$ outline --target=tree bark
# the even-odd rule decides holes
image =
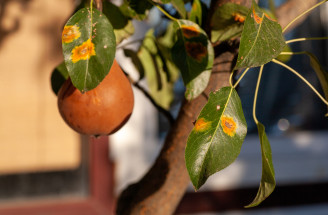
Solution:
[[[207,100],[209,93],[229,84],[229,78],[237,52],[238,44],[230,41],[222,43],[215,47],[215,59],[211,78],[208,86],[203,94],[190,102],[184,101],[176,121],[169,133],[162,149],[157,159],[152,167],[148,172],[138,183],[131,185],[126,189],[122,193],[118,200],[116,213],[119,215],[172,215],[184,194],[188,185],[190,184],[190,180],[185,165],[184,153],[186,144],[189,134],[193,128],[193,124]],[[276,10],[280,21],[283,22],[283,26],[288,25],[283,20],[285,16],[296,17],[302,11],[308,8],[310,4],[304,2],[311,2],[313,6],[313,0],[290,0],[285,4]],[[251,5],[252,0],[213,0],[211,4],[209,14],[212,14],[216,7],[224,3],[229,2],[239,3],[247,6]],[[296,3],[303,7],[297,7],[296,12],[292,12]],[[285,8],[289,8],[287,13]],[[210,25],[206,25],[207,30]]]

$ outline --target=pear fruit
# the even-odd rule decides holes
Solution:
[[[76,89],[69,78],[60,89],[58,93],[58,106],[60,114],[66,123],[73,129],[79,133],[89,135],[108,135],[113,133],[120,129],[129,119],[133,109],[134,103],[134,98],[131,84],[116,61],[115,59],[108,74],[100,84],[95,88],[82,94],[78,89]]]

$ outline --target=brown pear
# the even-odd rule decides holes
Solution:
[[[70,79],[66,80],[66,81],[58,92],[58,106],[60,114],[68,125],[78,133],[90,135],[106,135],[114,133],[122,127],[129,119],[133,109],[134,103],[134,98],[131,84],[116,61],[115,59],[108,74],[100,84],[95,88],[89,91],[82,93],[74,87]]]

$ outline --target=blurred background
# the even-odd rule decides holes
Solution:
[[[130,120],[120,131],[109,137],[109,147],[105,149],[105,157],[108,161],[108,173],[100,173],[96,176],[92,175],[94,158],[90,153],[92,146],[88,137],[78,135],[67,126],[58,113],[56,95],[52,92],[50,82],[51,71],[63,60],[61,45],[61,30],[79,2],[72,0],[0,0],[0,185],[0,215],[12,214],[5,208],[13,208],[30,203],[37,207],[45,201],[55,202],[59,199],[64,202],[70,199],[86,199],[93,195],[94,177],[102,178],[102,174],[112,174],[113,180],[103,182],[112,187],[109,201],[115,201],[115,197],[129,184],[137,181],[143,176],[157,156],[169,127],[167,121],[151,104],[138,89],[134,89],[135,101],[135,108]],[[265,69],[258,101],[258,118],[266,127],[272,148],[277,183],[277,187],[272,196],[256,209],[242,209],[255,196],[261,177],[261,158],[259,142],[251,114],[253,99],[249,92],[254,92],[258,71],[249,72],[238,88],[245,110],[249,131],[238,159],[229,167],[211,177],[207,183],[196,194],[191,187],[177,210],[177,214],[289,214],[328,214],[328,131],[328,120],[324,118],[327,108],[305,84],[290,72],[274,65],[268,64]],[[328,36],[328,5],[325,4],[313,12],[302,25],[287,34],[287,38]],[[135,34],[122,44],[127,48],[138,50],[138,44],[129,44],[130,41],[142,38],[147,30],[152,27],[163,27],[163,21],[158,10],[152,9],[149,17],[145,22],[134,21]],[[302,43],[291,44],[292,51],[306,50],[315,53],[324,67],[328,70],[328,46],[326,41],[309,41]],[[306,56],[295,56],[288,63],[310,81],[321,92],[319,82]],[[136,73],[135,68],[130,59],[126,58],[122,50],[118,48],[116,57],[121,66],[133,77]],[[172,114],[176,116],[183,93],[182,81],[178,81],[175,88],[176,96],[171,109]],[[277,6],[284,1],[276,1]],[[36,211],[28,214],[38,214]]]

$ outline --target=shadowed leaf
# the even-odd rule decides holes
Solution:
[[[208,101],[202,110],[197,120],[193,129],[188,138],[185,155],[186,166],[191,180],[196,190],[197,190],[205,183],[209,176],[227,167],[236,159],[240,152],[242,144],[247,132],[247,127],[242,108],[240,99],[234,88],[228,87],[224,87],[218,91],[210,94]]]
[[[211,20],[212,31],[211,34],[211,41],[213,42],[222,41],[230,39],[234,37],[240,36],[243,29],[243,25],[249,10],[248,8],[241,5],[236,4],[232,3],[227,3],[218,7],[215,11]]]
[[[53,92],[57,95],[58,92],[62,85],[68,78],[69,77],[68,72],[65,65],[65,62],[63,62],[55,68],[52,73],[51,78],[51,84]]]
[[[253,5],[246,18],[242,34],[241,39],[237,61],[235,69],[260,66],[269,62],[275,58],[279,55],[286,45],[284,38],[282,34],[282,30],[280,24],[276,21],[269,17],[266,13],[262,12],[255,2],[253,0]]]
[[[134,33],[134,27],[131,20],[123,12],[123,7],[119,7],[110,2],[104,0],[103,5],[103,12],[109,20],[113,26],[116,39],[116,44],[120,43],[123,40],[129,37],[130,36]]]
[[[78,89],[83,92],[93,89],[102,81],[109,72],[115,56],[115,37],[112,25],[111,24],[104,14],[103,14],[96,9],[84,8],[75,13],[67,22],[64,28],[62,36],[62,44],[65,62],[68,72],[74,86]]]
[[[272,156],[270,144],[266,135],[265,131],[265,127],[260,123],[259,122],[257,126],[258,128],[259,136],[261,145],[262,163],[262,176],[260,186],[257,194],[254,200],[249,205],[245,206],[246,208],[253,207],[257,206],[258,205],[263,201],[274,191],[276,183],[275,180],[275,175],[272,160]]]
[[[143,78],[144,78],[144,68],[141,61],[138,56],[136,52],[130,49],[125,49],[123,50],[126,57],[130,57],[132,61],[132,62],[138,71],[139,73],[139,80]]]
[[[172,0],[171,3],[173,6],[177,11],[183,20],[184,18],[185,20],[187,12],[185,8],[184,1],[182,0]]]
[[[305,52],[310,58],[310,63],[312,67],[316,73],[317,76],[319,80],[325,96],[326,100],[328,100],[328,74],[326,70],[324,68],[320,63],[316,56],[313,54],[309,52]]]
[[[186,87],[186,92],[185,96],[188,100],[192,100],[201,94],[207,86],[211,72],[211,69],[213,65],[214,55],[213,47],[209,41],[205,32],[196,24],[190,21],[186,20],[180,20],[174,23],[178,39],[172,49],[172,58],[174,62],[180,70],[184,83]]]

